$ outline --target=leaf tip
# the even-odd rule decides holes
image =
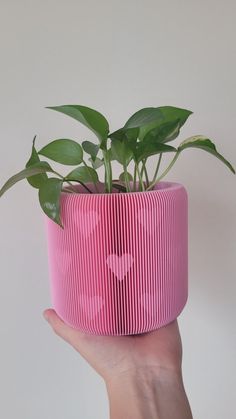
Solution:
[[[35,145],[35,143],[37,135],[34,135],[33,142],[33,148]]]
[[[54,109],[58,107],[53,106],[46,106],[45,109],[56,110]]]

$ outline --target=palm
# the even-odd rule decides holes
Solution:
[[[157,368],[176,369],[176,366],[181,368],[182,346],[177,321],[172,322],[172,323],[153,332],[138,335],[128,336],[97,336],[85,334],[66,325],[57,315],[54,310],[46,310],[45,314],[49,319],[56,333],[74,347],[89,363],[103,378],[108,379],[111,373],[113,377],[131,370],[135,367],[136,372],[138,369]]]

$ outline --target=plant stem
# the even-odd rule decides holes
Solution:
[[[91,179],[93,184],[94,184],[95,189],[97,193],[99,193],[98,188],[96,182],[95,183],[92,177],[93,176],[90,176]],[[89,169],[90,169],[85,160],[82,160],[85,166],[87,167],[89,173]]]
[[[65,187],[61,190],[68,193],[73,193],[73,191],[66,187]]]
[[[107,149],[102,149],[103,156],[104,160],[105,174],[105,191],[109,193],[111,193],[112,189],[112,174],[111,165],[110,161],[108,157]]]
[[[136,192],[136,184],[137,172],[136,165],[134,162],[134,169],[133,184],[133,191]]]
[[[92,193],[92,191],[85,185],[87,184],[82,183],[84,182],[78,181],[91,195]]]
[[[131,192],[129,180],[127,170],[127,166],[125,165],[123,166],[125,179],[126,187],[126,188],[128,192]]]
[[[110,193],[112,190],[112,167],[111,162],[109,157],[108,160],[109,174],[109,181],[110,189]]]
[[[67,180],[66,177],[63,176],[58,173],[59,172],[54,171],[55,175],[56,174],[71,186],[72,190],[76,193],[78,193],[77,189],[75,187],[74,189],[74,185],[71,182],[71,181]],[[79,181],[76,178],[74,181],[80,183],[89,193],[93,193],[92,192],[83,182]],[[71,179],[72,180],[73,182],[73,179]]]
[[[144,167],[145,158],[144,160],[143,158],[142,163],[142,167],[140,173],[141,177],[143,177]]]
[[[81,181],[80,181],[77,179],[71,179],[71,180],[76,182],[82,185],[88,192],[92,194],[93,192],[88,188],[86,184],[85,184]],[[70,184],[72,188],[75,193],[79,193],[78,192],[75,188],[72,187],[75,185],[71,184],[68,180],[65,179],[67,178],[63,178],[66,182]]]
[[[69,181],[64,179],[66,178],[57,172],[55,171],[52,172],[57,175],[62,179],[66,181],[71,187],[73,191],[77,193],[77,191],[74,187],[74,185]]]
[[[180,153],[180,151],[177,151],[174,157],[171,161],[167,168],[165,170],[159,178],[158,178],[151,182],[151,183],[147,189],[148,190],[152,189],[155,184],[159,181],[167,174],[174,164],[178,157]]]
[[[145,166],[147,159],[147,158],[143,159],[142,160],[142,167],[140,173],[141,173],[141,177],[143,177],[144,169],[145,171]]]
[[[162,153],[160,153],[157,165],[155,171],[153,178],[152,183],[155,183],[156,181],[157,176],[159,169],[161,161],[162,155]]]
[[[143,191],[145,190],[143,182],[140,171],[138,165],[138,163],[135,163],[136,165],[137,172],[139,180],[139,192],[140,190]]]
[[[147,159],[143,159],[145,160],[142,160],[142,164],[143,164],[141,173],[141,177],[143,172],[144,171],[146,182],[148,188],[149,184],[149,181],[148,174],[146,166],[146,163]]]

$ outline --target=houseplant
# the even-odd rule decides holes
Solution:
[[[205,136],[197,135],[184,140],[177,148],[167,144],[178,137],[181,128],[192,112],[185,109],[168,106],[142,109],[131,116],[123,127],[110,133],[107,119],[97,111],[81,105],[66,105],[48,108],[71,117],[83,124],[98,136],[98,144],[85,140],[82,144],[70,139],[56,139],[37,151],[34,138],[30,157],[24,170],[11,177],[0,190],[0,197],[19,180],[25,179],[38,191],[39,201],[45,216],[45,224],[47,231],[52,300],[57,313],[71,326],[90,333],[119,335],[140,333],[158,328],[176,318],[183,308],[187,299],[188,247],[187,192],[182,184],[162,181],[182,152],[193,147],[207,151],[218,158],[235,174],[234,167],[217,151],[213,142]],[[55,171],[47,161],[41,161],[41,155],[62,165],[77,166],[65,176]],[[151,180],[147,168],[149,156],[158,155],[155,172]],[[175,153],[164,171],[160,174],[161,159],[164,153]],[[123,167],[119,179],[113,180],[112,171],[114,160]],[[99,181],[98,170],[101,166],[104,170],[104,182]]]

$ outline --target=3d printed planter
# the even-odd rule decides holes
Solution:
[[[170,182],[159,182],[154,191],[110,194],[100,193],[88,194],[82,186],[77,186],[80,194],[61,192],[61,218],[64,226],[64,230],[45,215],[48,241],[48,249],[52,302],[57,313],[66,323],[79,330],[93,334],[104,335],[125,335],[142,333],[156,329],[172,321],[181,313],[187,299],[188,255],[188,211],[186,190],[181,184]]]

